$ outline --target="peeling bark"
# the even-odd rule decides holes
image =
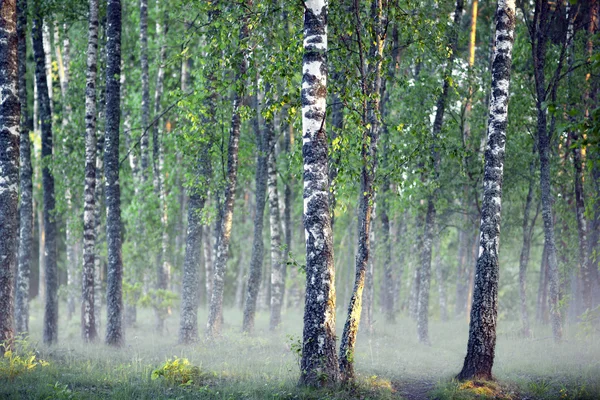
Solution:
[[[333,384],[339,380],[339,372],[336,353],[335,321],[335,276],[333,250],[333,237],[329,199],[328,143],[325,128],[327,80],[327,0],[306,0],[304,12],[303,73],[301,94],[302,108],[302,141],[304,192],[304,210],[303,217],[306,245],[306,287],[302,349],[300,384],[315,387]]]

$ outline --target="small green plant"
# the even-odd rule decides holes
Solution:
[[[5,378],[12,381],[18,376],[24,373],[32,370],[39,366],[41,367],[49,365],[49,363],[43,360],[37,358],[36,354],[29,346],[25,340],[15,340],[12,347],[7,346],[6,343],[0,344],[0,347],[4,347],[4,355],[2,359],[0,359],[0,378]]]
[[[169,359],[159,368],[154,370],[151,375],[151,380],[155,380],[162,378],[168,383],[173,385],[174,384],[181,386],[202,385],[208,376],[201,371],[199,367],[191,365],[188,359],[175,357],[173,360]]]
[[[577,331],[576,335],[578,339],[589,339],[600,332],[600,306],[590,309],[588,309],[579,317],[580,321],[577,326]]]
[[[290,335],[286,335],[287,338],[289,342],[289,346],[290,350],[296,357],[299,366],[302,356],[302,341],[300,337],[298,336]]]

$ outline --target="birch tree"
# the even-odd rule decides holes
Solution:
[[[499,0],[497,4],[495,42],[496,43],[492,67],[492,88],[487,133],[487,144],[485,150],[484,188],[480,229],[480,241],[471,311],[467,352],[462,370],[457,377],[461,380],[474,378],[492,380],[492,369],[495,353],[499,266],[498,262],[500,231],[502,190],[510,80],[515,23],[515,0]]]
[[[336,351],[335,320],[335,273],[333,261],[333,237],[329,199],[328,147],[325,127],[327,80],[327,22],[328,0],[308,0],[304,3],[304,30],[302,78],[302,141],[304,192],[304,207],[303,218],[305,230],[306,250],[306,285],[300,383],[309,386],[321,386],[335,383],[340,379]]]
[[[83,217],[84,231],[83,267],[82,282],[81,328],[84,341],[94,341],[97,335],[94,295],[95,285],[95,263],[96,227],[95,223],[96,173],[96,152],[97,148],[96,131],[96,87],[97,65],[98,31],[98,0],[90,0],[89,5],[86,85],[85,106],[86,110],[85,115],[86,128],[85,137],[85,177],[84,200],[84,213]]]
[[[15,301],[15,328],[17,333],[27,334],[29,330],[29,293],[33,246],[33,173],[31,159],[31,142],[29,136],[32,129],[27,106],[26,52],[27,12],[27,0],[17,0],[17,25],[19,69],[19,95],[21,108],[20,139],[20,190],[19,219],[20,223],[19,232],[19,245],[17,279]]]
[[[17,2],[13,0],[5,0],[0,5],[0,343],[6,343],[10,346],[14,336],[14,271],[17,265],[16,248],[18,241],[18,212],[20,117],[18,50],[19,40],[17,32]],[[2,356],[7,348],[3,346],[0,350]]]

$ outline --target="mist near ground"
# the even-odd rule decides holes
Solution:
[[[399,316],[395,324],[386,324],[384,316],[376,311],[371,334],[363,325],[360,330],[354,359],[359,376],[360,388],[353,392],[342,390],[324,393],[297,387],[300,371],[297,345],[302,338],[302,309],[285,309],[279,332],[271,333],[268,329],[269,313],[264,310],[258,313],[255,334],[247,335],[241,333],[242,312],[235,308],[225,308],[223,335],[211,342],[203,339],[193,346],[177,345],[179,322],[178,307],[174,307],[172,313],[166,320],[164,335],[156,335],[154,327],[154,311],[149,308],[139,308],[137,323],[126,330],[126,346],[116,349],[105,346],[102,341],[86,346],[80,338],[79,318],[67,319],[66,313],[61,313],[58,345],[48,347],[41,344],[43,309],[39,300],[32,301],[29,346],[36,349],[36,357],[48,362],[47,366],[38,367],[0,384],[0,398],[90,398],[94,399],[208,398],[230,399],[299,398],[462,398],[458,383],[451,380],[459,370],[465,355],[468,335],[468,323],[464,318],[443,322],[433,316],[430,322],[431,346],[419,344],[416,333],[416,322],[404,315]],[[553,342],[550,326],[534,325],[532,338],[522,339],[520,321],[501,319],[498,324],[494,374],[501,384],[502,398],[570,398],[591,399],[600,397],[600,337],[596,334],[586,334],[581,325],[565,324],[565,341],[559,345]],[[187,360],[202,371],[203,380],[187,386],[169,383],[164,378],[152,379],[152,373],[166,362],[177,358]],[[338,307],[336,328],[340,337],[346,312]],[[206,307],[199,309],[200,331],[207,316]]]

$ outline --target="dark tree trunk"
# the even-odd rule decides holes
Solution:
[[[479,379],[492,379],[492,369],[495,353],[499,266],[498,261],[500,233],[502,188],[506,135],[511,65],[515,23],[515,4],[513,0],[499,0],[496,15],[496,45],[492,67],[492,94],[489,110],[487,146],[485,150],[484,189],[480,234],[479,253],[476,268],[473,302],[471,310],[469,336],[466,355],[463,367],[457,378],[461,380],[474,378]]]
[[[542,213],[544,228],[545,243],[547,247],[548,263],[548,276],[550,285],[549,304],[554,340],[558,343],[562,338],[562,323],[559,302],[559,281],[554,224],[552,212],[552,195],[550,169],[550,139],[547,128],[546,98],[547,94],[544,69],[546,58],[546,52],[550,5],[544,0],[537,0],[535,10],[532,33],[532,51],[536,92],[538,151],[540,159],[540,178]]]
[[[527,304],[526,288],[527,266],[528,266],[531,243],[533,231],[535,224],[537,213],[531,222],[529,217],[533,200],[534,184],[534,161],[530,162],[529,175],[530,176],[528,194],[527,194],[523,218],[523,234],[522,247],[520,255],[519,272],[519,290],[521,303],[522,333],[524,337],[531,337],[529,314]]]
[[[94,298],[95,284],[94,280],[96,233],[95,217],[96,179],[96,152],[97,148],[96,131],[96,87],[97,65],[98,29],[98,0],[90,0],[89,5],[88,38],[85,104],[86,108],[85,119],[86,124],[85,141],[85,158],[84,221],[84,251],[83,260],[81,320],[82,338],[87,342],[95,340],[97,336]]]
[[[253,99],[256,112],[256,116],[253,122],[256,139],[257,154],[256,159],[255,184],[255,198],[256,200],[254,218],[254,229],[253,244],[246,293],[243,316],[243,332],[252,333],[254,326],[258,294],[261,283],[261,278],[264,254],[263,228],[264,222],[264,213],[266,202],[267,172],[268,138],[269,132],[260,129],[260,113],[258,96],[256,93]],[[256,83],[258,87],[258,81]]]
[[[339,370],[336,353],[335,318],[335,276],[333,248],[333,238],[329,200],[328,144],[325,128],[326,107],[327,51],[327,2],[323,0],[309,0],[304,2],[304,42],[302,90],[301,89],[302,108],[303,144],[302,149],[304,168],[304,213],[303,217],[306,243],[306,285],[300,383],[309,386],[321,386],[333,384],[339,380]]]
[[[44,193],[44,208],[45,252],[44,263],[45,267],[46,295],[43,338],[45,343],[50,344],[57,342],[58,332],[58,280],[56,234],[56,222],[54,214],[55,207],[54,184],[54,179],[49,165],[52,160],[53,147],[51,110],[47,84],[45,58],[42,36],[42,17],[37,4],[33,21],[32,33],[34,53],[36,65],[36,80],[39,98],[42,139],[42,158],[44,162],[42,173],[42,177]]]
[[[16,1],[2,1],[0,5],[0,91],[1,95],[0,110],[0,343],[6,344],[0,348],[0,354],[11,348],[14,335],[14,274],[17,264],[17,250],[19,234],[18,208],[19,196],[19,167],[20,121],[21,117],[19,91],[19,32],[17,32],[17,6]]]
[[[121,214],[119,172],[120,96],[121,48],[121,0],[108,0],[107,7],[107,41],[106,48],[107,54],[106,77],[106,127],[104,161],[107,220],[108,273],[107,280],[107,320],[106,343],[113,346],[122,346],[124,342],[124,333],[122,323],[123,306],[122,287],[123,265],[122,261]]]
[[[31,154],[31,145],[29,136],[32,129],[27,106],[26,63],[27,0],[18,0],[17,5],[17,12],[18,16],[17,25],[19,70],[18,71],[19,80],[20,120],[20,199],[19,212],[20,228],[15,307],[15,328],[17,333],[27,334],[29,330],[29,293],[33,246],[33,190]]]
[[[240,107],[243,96],[241,83],[245,76],[247,68],[247,60],[243,53],[234,78],[235,95],[234,95],[228,154],[225,195],[222,205],[222,219],[220,224],[216,258],[214,268],[213,284],[206,333],[208,338],[213,338],[220,334],[222,322],[224,281],[226,264],[228,256],[232,225],[234,207],[235,193],[237,182],[239,141],[241,125]],[[243,21],[239,35],[240,41],[244,41],[248,36],[248,26],[246,20]],[[246,6],[252,6],[252,0],[246,0]]]

